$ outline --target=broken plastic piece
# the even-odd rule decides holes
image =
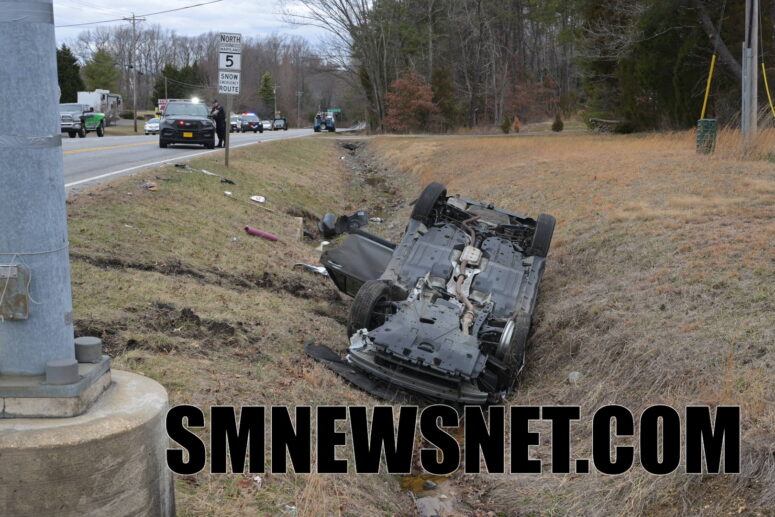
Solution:
[[[266,202],[266,198],[262,196],[256,196],[251,196],[250,199],[256,202],[260,203],[264,203]]]
[[[244,227],[245,232],[251,235],[258,236],[262,237],[271,241],[276,241],[280,239],[275,235],[249,226]]]
[[[142,185],[142,188],[153,191],[157,191],[158,189],[158,185],[154,182],[150,182]]]
[[[373,217],[369,219],[370,222],[381,223],[385,222],[384,221],[384,218],[378,217]]]
[[[293,268],[300,267],[308,271],[322,275],[327,277],[329,274],[325,267],[321,266],[316,266],[308,264],[302,263],[296,263]]]

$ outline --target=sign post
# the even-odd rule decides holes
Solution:
[[[218,93],[226,95],[226,123],[227,125],[225,135],[225,166],[229,167],[230,129],[231,125],[230,121],[232,106],[232,96],[240,94],[241,58],[241,34],[235,33],[220,33],[219,44],[219,61],[218,84]]]

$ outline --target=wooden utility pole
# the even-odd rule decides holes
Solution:
[[[132,90],[133,102],[132,106],[133,110],[133,116],[134,132],[138,133],[137,122],[137,112],[136,108],[137,92],[136,56],[136,22],[146,20],[143,18],[137,18],[133,12],[131,18],[125,18],[123,19],[132,23],[132,38],[130,50],[130,67],[132,71]]]
[[[759,0],[746,0],[745,13],[745,38],[742,55],[742,96],[741,119],[741,131],[744,145],[751,145],[757,133],[758,111],[758,70],[756,64],[758,60],[758,36]]]

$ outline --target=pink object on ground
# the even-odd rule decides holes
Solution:
[[[276,241],[280,239],[272,234],[249,226],[245,226],[245,231],[250,235],[259,236],[272,241]]]

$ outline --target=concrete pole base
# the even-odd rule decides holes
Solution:
[[[155,381],[133,373],[113,370],[111,385],[86,413],[76,417],[39,419],[21,418],[0,420],[0,505],[3,514],[22,517],[55,516],[59,517],[94,516],[175,516],[172,472],[166,467],[166,450],[169,444],[165,428],[168,397],[165,389]]]

